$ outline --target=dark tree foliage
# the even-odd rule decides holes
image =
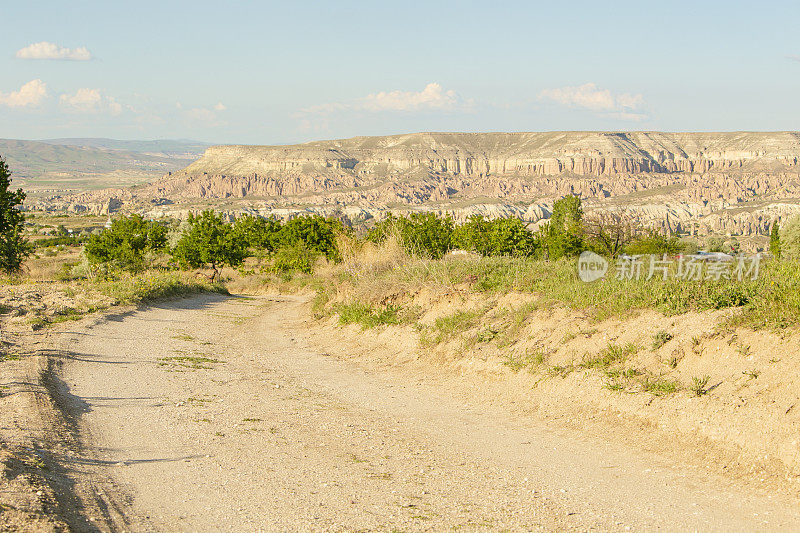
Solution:
[[[568,196],[558,200],[554,203],[553,212],[549,223],[542,228],[539,235],[550,259],[558,259],[562,257],[571,257],[579,254],[585,249],[584,238],[584,229],[582,224],[583,212],[580,198],[576,196]]]
[[[395,217],[391,215],[376,225],[367,235],[367,239],[373,242],[382,242],[391,232],[397,232],[403,246],[409,253],[426,256],[435,259],[443,257],[451,248],[451,240],[454,229],[454,225],[450,216],[440,217],[433,213],[415,213],[408,217]]]
[[[22,189],[10,190],[11,182],[11,174],[4,160],[0,157],[0,271],[7,273],[14,273],[19,271],[25,259],[30,253],[31,247],[23,235],[24,227],[24,215],[20,208],[26,196]]]
[[[452,245],[463,250],[472,251],[484,256],[532,256],[537,251],[538,242],[535,236],[525,228],[524,224],[518,219],[513,218],[492,220],[487,220],[482,216],[475,216],[470,218],[468,222],[455,228],[452,237]]]
[[[214,270],[210,280],[214,281],[219,275],[219,267],[224,265],[239,266],[247,256],[247,243],[237,237],[232,224],[227,224],[221,216],[210,210],[202,212],[200,216],[189,215],[189,228],[181,236],[178,242],[172,251],[173,257],[182,267],[202,268],[207,266]]]
[[[781,254],[781,246],[779,229],[779,225],[777,221],[772,224],[770,235],[769,248],[771,254],[776,258],[780,258]]]
[[[85,253],[91,264],[103,264],[132,272],[139,272],[146,267],[145,256],[147,252],[153,252],[161,250],[166,246],[166,228],[160,224],[145,220],[141,215],[132,215],[114,220],[110,228],[104,230],[99,234],[90,236],[85,246]]]
[[[276,220],[272,218],[267,218],[245,215],[236,220],[233,227],[234,237],[244,243],[249,249],[271,252],[275,251],[278,243],[278,236],[281,229],[281,224]]]
[[[295,218],[285,223],[277,235],[276,249],[284,247],[291,248],[302,245],[312,252],[323,255],[329,260],[340,261],[340,255],[336,243],[336,235],[345,231],[341,221],[334,219],[326,219],[320,216],[314,215]]]
[[[676,236],[669,237],[653,230],[650,230],[635,238],[630,244],[625,247],[625,252],[632,255],[673,255],[681,252],[681,242]]]

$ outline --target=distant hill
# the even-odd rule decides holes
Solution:
[[[20,185],[32,194],[46,194],[62,192],[72,192],[109,187],[129,186],[149,182],[170,172],[184,168],[203,153],[207,145],[194,141],[172,140],[142,141],[123,141],[108,139],[88,139],[58,139],[39,141],[0,139],[0,154],[12,170],[15,185]]]
[[[45,139],[40,142],[56,145],[83,147],[144,153],[158,153],[172,156],[189,154],[198,158],[211,144],[190,140],[179,139],[175,140],[121,140],[102,138],[61,138],[59,139]]]
[[[354,224],[383,216],[384,211],[408,212],[424,210],[450,213],[459,222],[473,215],[496,217],[515,216],[533,225],[548,217],[554,199],[575,193],[584,199],[585,210],[622,209],[645,225],[672,232],[705,234],[718,233],[746,236],[767,235],[773,222],[800,210],[800,132],[521,132],[517,133],[420,133],[323,141],[281,146],[213,146],[192,164],[145,187],[104,193],[99,199],[86,196],[69,200],[90,210],[118,204],[127,209],[152,209],[153,199],[159,199],[158,214],[177,213],[202,204],[278,217],[310,212],[343,218]]]

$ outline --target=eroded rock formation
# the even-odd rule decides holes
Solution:
[[[197,206],[211,204],[229,213],[248,211],[265,215],[290,216],[305,212],[334,213],[356,223],[380,216],[387,210],[421,209],[452,213],[459,221],[473,214],[517,217],[532,223],[548,217],[553,199],[575,193],[586,199],[588,209],[629,209],[645,223],[673,231],[697,233],[720,232],[745,235],[766,233],[773,221],[796,211],[794,199],[800,198],[800,132],[667,133],[655,132],[553,132],[549,133],[427,133],[314,142],[289,146],[217,146],[209,148],[200,159],[148,186],[49,199],[49,207],[107,213],[119,209],[134,209],[156,215],[185,212]]]

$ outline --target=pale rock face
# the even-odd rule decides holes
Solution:
[[[309,213],[335,216],[354,225],[383,217],[388,212],[431,211],[450,214],[458,223],[478,214],[488,218],[515,217],[536,226],[549,217],[553,200],[574,193],[584,198],[586,210],[624,209],[640,221],[656,228],[702,235],[712,232],[766,235],[774,220],[783,220],[798,212],[796,201],[800,196],[800,132],[667,133],[651,132],[552,132],[548,133],[426,133],[313,142],[289,146],[214,146],[188,167],[146,187],[52,198],[37,208],[105,213],[131,209],[157,216],[186,213],[213,200],[216,208],[233,216],[243,212],[286,219]]]

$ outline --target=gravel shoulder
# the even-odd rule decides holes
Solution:
[[[599,439],[534,418],[515,415],[503,406],[471,401],[464,379],[364,364],[337,355],[349,347],[336,344],[342,337],[320,335],[306,319],[305,299],[292,297],[229,297],[202,295],[111,317],[87,326],[76,323],[48,338],[61,364],[52,373],[51,391],[76,442],[65,452],[85,530],[183,531],[218,530],[441,530],[446,528],[532,530],[798,530],[800,516],[796,502],[784,496],[757,493],[610,439]]]

